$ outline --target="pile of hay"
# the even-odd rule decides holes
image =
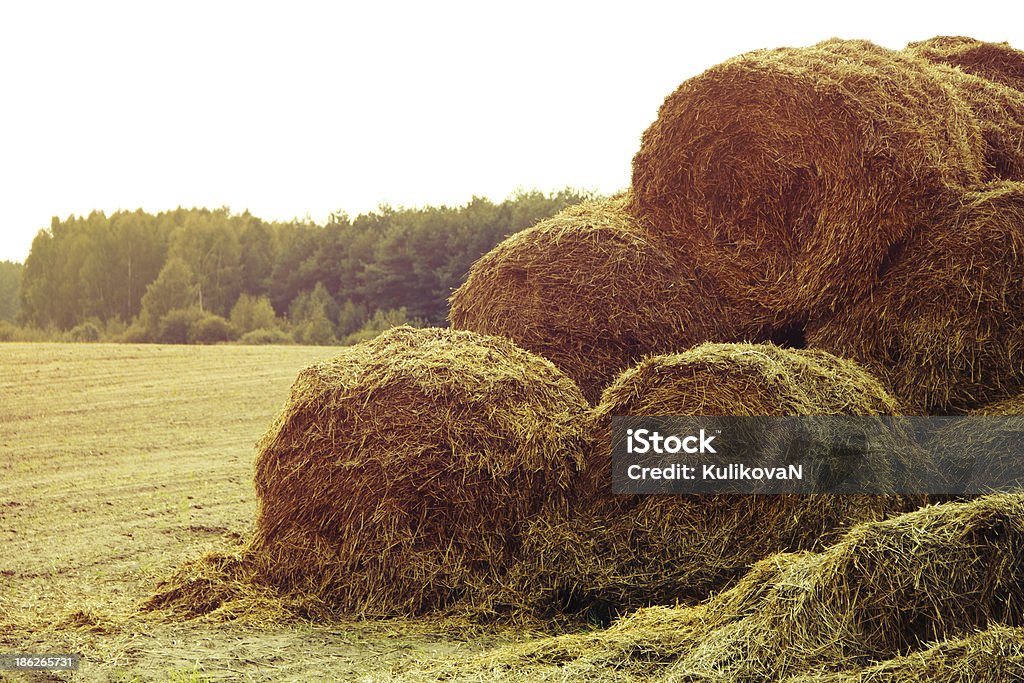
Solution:
[[[892,264],[871,294],[851,303],[831,318],[815,322],[807,328],[807,344],[858,361],[880,378],[910,411],[937,414],[959,413],[1018,394],[1024,389],[1024,183],[1005,182],[984,191],[967,193],[946,219],[908,240],[901,258]]]
[[[485,670],[491,678],[510,681],[599,680],[702,681],[741,682],[878,680],[882,681],[1017,680],[1024,672],[1024,530],[1024,495],[1001,495],[925,508],[884,521],[860,524],[823,552],[775,555],[762,561],[735,587],[696,607],[655,607],[636,612],[599,633],[573,634],[507,647],[461,664],[450,680],[472,680]],[[961,671],[978,677],[956,678]],[[432,674],[451,673],[439,667]]]
[[[708,326],[720,320],[711,296],[701,291],[701,282],[685,277],[673,249],[639,230],[626,209],[626,196],[573,206],[527,230],[512,235],[475,263],[466,282],[451,297],[449,319],[453,328],[507,337],[523,348],[546,357],[576,381],[587,398],[596,403],[602,389],[621,371],[647,354],[682,350],[709,337]]]
[[[808,317],[827,315],[866,293],[902,241],[927,225],[952,196],[980,184],[985,176],[985,142],[971,109],[925,60],[865,42],[833,39],[811,47],[755,51],[733,58],[683,83],[664,103],[633,161],[631,209],[644,227],[673,241],[684,258],[689,259],[737,318],[745,320],[748,339],[763,341],[789,329],[794,338]]]
[[[294,384],[286,406],[259,445],[255,476],[259,508],[248,557],[259,580],[288,593],[315,595],[342,613],[368,615],[412,615],[458,603],[484,604],[519,548],[519,540],[533,516],[546,506],[558,507],[582,463],[584,399],[575,384],[549,363],[503,339],[456,331],[399,327],[303,370]]]
[[[545,515],[535,520],[525,537],[516,590],[531,610],[542,614],[575,613],[601,620],[639,606],[699,601],[742,575],[757,560],[780,551],[822,547],[845,526],[923,505],[924,497],[851,495],[703,496],[611,496],[611,416],[634,415],[891,415],[899,413],[898,405],[873,378],[852,363],[818,351],[782,349],[769,344],[704,344],[681,354],[652,357],[623,373],[606,391],[589,419],[595,444],[571,509],[565,516]],[[927,457],[906,433],[894,433],[891,454],[924,467]],[[892,476],[884,462],[872,476]]]
[[[908,44],[907,51],[935,63],[957,67],[963,71],[1024,92],[1024,52],[1013,48],[1007,43],[993,43],[962,36],[938,36],[933,38]]]

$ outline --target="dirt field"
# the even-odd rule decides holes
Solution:
[[[256,511],[251,473],[254,444],[283,402],[300,368],[335,351],[324,347],[286,347],[22,344],[0,345],[0,653],[81,653],[83,663],[77,674],[0,672],[0,680],[177,681],[224,680],[402,680],[401,672],[437,659],[459,657],[528,635],[510,631],[464,633],[455,624],[397,621],[262,626],[165,622],[136,610],[161,578],[186,559],[233,544],[245,535]]]

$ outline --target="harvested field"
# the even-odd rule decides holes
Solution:
[[[318,676],[348,681],[373,676],[388,681],[391,670],[526,637],[522,630],[485,630],[451,619],[309,622],[272,619],[211,623],[137,611],[164,577],[203,553],[229,554],[251,530],[258,503],[252,483],[254,446],[288,396],[289,388],[300,368],[338,353],[327,347],[188,346],[0,343],[0,539],[5,551],[0,560],[0,652],[81,652],[83,667],[74,680],[94,681],[167,680],[310,680]],[[0,680],[65,680],[70,677],[55,672],[21,679],[3,671]]]

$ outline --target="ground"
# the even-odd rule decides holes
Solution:
[[[355,621],[342,623],[223,624],[175,621],[140,612],[138,607],[179,564],[206,551],[226,549],[247,535],[257,507],[252,481],[254,445],[284,401],[299,369],[337,351],[326,347],[175,346],[86,344],[0,344],[0,653],[81,653],[84,662],[77,674],[1,672],[0,680],[169,681],[230,680],[401,680],[402,672],[435,660],[463,656],[529,635],[513,629],[476,630],[469,634],[452,622],[424,620]]]

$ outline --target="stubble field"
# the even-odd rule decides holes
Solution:
[[[526,636],[515,631],[466,632],[453,623],[400,620],[322,624],[209,623],[172,621],[137,610],[159,582],[185,560],[238,543],[247,533],[257,508],[252,482],[254,445],[284,401],[299,369],[336,351],[326,347],[183,346],[79,344],[1,344],[0,361],[0,653],[82,653],[82,666],[76,674],[52,672],[0,672],[0,680],[177,681],[194,680],[392,680],[404,670],[444,658],[458,657]]]

